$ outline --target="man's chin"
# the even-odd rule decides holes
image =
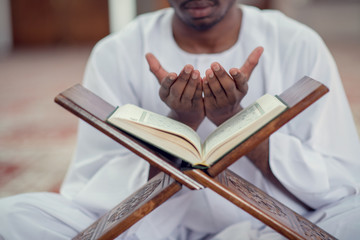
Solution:
[[[206,31],[212,28],[216,23],[212,23],[208,24],[210,23],[205,24],[207,23],[203,23],[201,24],[190,24],[190,26],[194,29],[198,31]]]
[[[206,18],[202,18],[194,19],[189,23],[187,24],[189,25],[194,29],[198,31],[204,31],[208,30],[214,26],[218,23],[219,23],[221,19],[215,19],[215,20],[208,17],[204,17]]]

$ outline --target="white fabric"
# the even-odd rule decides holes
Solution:
[[[310,207],[319,210],[331,205],[333,209],[338,209],[336,203],[349,196],[358,199],[360,176],[360,145],[347,100],[333,59],[319,36],[307,27],[296,22],[273,10],[261,11],[252,7],[242,6],[244,14],[239,38],[236,44],[226,51],[216,54],[190,54],[179,48],[173,38],[171,28],[172,8],[140,16],[119,33],[111,35],[98,43],[91,54],[84,79],[84,85],[113,105],[132,103],[152,111],[165,115],[170,111],[158,96],[159,83],[150,72],[144,54],[151,51],[160,61],[165,69],[170,72],[179,72],[185,64],[191,64],[203,74],[213,61],[219,61],[227,70],[233,67],[240,67],[253,49],[258,46],[263,46],[265,50],[257,67],[253,72],[249,82],[249,91],[242,103],[244,107],[266,93],[279,94],[305,75],[317,79],[330,88],[331,92],[271,136],[270,141],[270,165],[273,172],[285,187]],[[80,123],[77,151],[61,190],[62,195],[50,200],[45,197],[34,197],[32,204],[56,220],[48,226],[50,234],[55,226],[68,226],[69,230],[63,230],[63,236],[55,235],[50,239],[61,239],[87,227],[90,217],[94,220],[119,202],[147,181],[148,167],[147,163],[85,123]],[[132,227],[119,238],[126,239],[197,239],[211,236],[232,225],[241,222],[242,226],[229,229],[250,229],[249,236],[261,237],[263,224],[259,222],[210,190],[191,191],[185,188],[164,204]],[[261,174],[245,157],[232,164],[231,169],[302,215],[309,214],[306,209],[282,193],[275,187],[264,179]],[[72,221],[61,218],[62,211],[60,206],[78,208],[86,216],[84,221],[73,227]],[[0,233],[6,238],[15,230],[6,230],[2,223],[8,214],[13,215],[17,210],[9,206],[0,217]],[[200,126],[198,132],[203,140],[216,126],[206,119]],[[19,196],[3,201],[12,206],[28,198]],[[342,204],[339,209],[359,209],[359,203],[355,204]],[[335,214],[331,219],[346,221],[347,215]],[[325,223],[324,228],[338,236],[345,233],[335,231]],[[33,221],[33,225],[21,226],[22,228],[37,229],[37,221]],[[357,224],[349,234],[359,234],[360,228]],[[39,234],[48,234],[46,229],[42,228]],[[354,220],[360,218],[358,214],[352,216]],[[0,209],[5,205],[0,202]],[[29,218],[33,215],[25,213]]]

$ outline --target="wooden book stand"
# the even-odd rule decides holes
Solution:
[[[78,235],[73,239],[114,239],[181,189],[183,185],[193,190],[197,190],[207,187],[214,191],[289,239],[335,239],[335,238],[303,217],[282,204],[239,176],[227,169],[235,161],[249,152],[282,126],[329,91],[324,85],[308,77],[304,77],[294,85],[278,96],[290,107],[270,122],[240,145],[235,148],[210,168],[205,171],[197,169],[182,170],[179,164],[171,160],[171,156],[108,124],[105,119],[116,108],[80,85],[76,85],[61,93],[55,98],[56,102],[80,118],[85,121],[150,163],[152,170],[156,168],[160,172],[142,187]]]

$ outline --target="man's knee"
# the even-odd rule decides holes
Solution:
[[[93,219],[78,209],[67,200],[59,195],[48,193],[33,193],[29,194],[23,194],[0,199],[0,235],[5,239],[68,239],[74,236],[88,225],[93,222]]]

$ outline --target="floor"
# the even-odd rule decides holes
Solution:
[[[82,47],[78,48],[63,48],[18,50],[9,56],[0,60],[0,197],[31,191],[57,191],[59,186],[63,179],[75,148],[76,140],[77,119],[55,103],[53,99],[61,91],[81,81],[86,62],[90,52],[90,47]]]
[[[20,193],[36,191],[58,191],[74,151],[76,140],[77,119],[72,115],[53,102],[54,97],[61,91],[81,81],[85,65],[90,52],[90,47],[84,47],[18,50],[7,57],[0,59],[0,197],[8,196]],[[360,44],[353,42],[342,43],[327,41],[328,45],[338,64],[348,98],[360,133]]]

